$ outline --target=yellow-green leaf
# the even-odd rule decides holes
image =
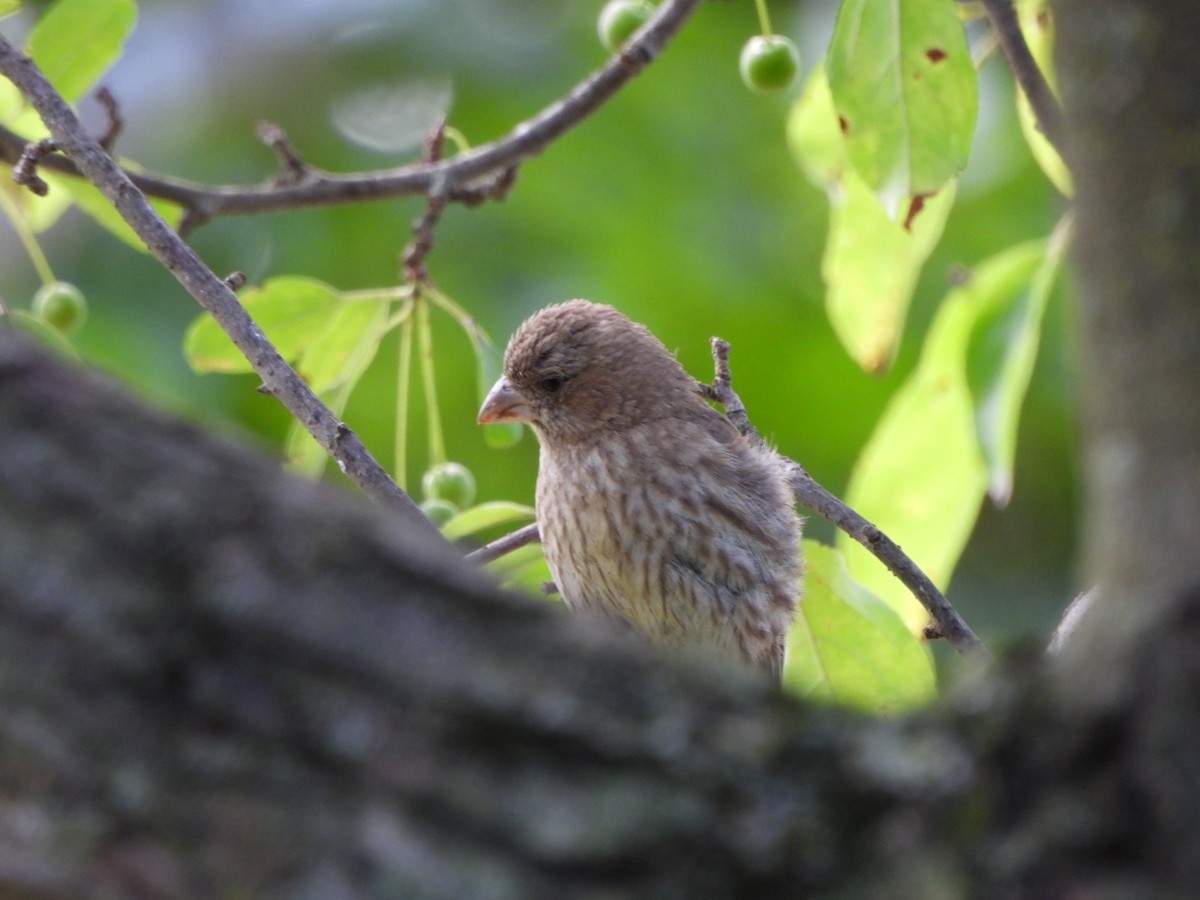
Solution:
[[[890,402],[856,464],[845,501],[895,540],[943,591],[975,523],[988,482],[988,469],[977,429],[975,400],[968,382],[968,348],[979,318],[995,306],[997,297],[1011,296],[1027,284],[1043,253],[1039,242],[1008,249],[980,265],[965,284],[948,292],[926,339],[918,367]],[[918,632],[929,618],[918,602],[874,557],[846,536],[839,534],[837,546],[844,551],[851,575],[899,612],[910,629]]]
[[[1023,246],[1028,254],[1026,266],[1017,271],[1018,278],[990,296],[973,330],[968,357],[968,378],[975,406],[977,430],[989,472],[988,492],[994,503],[1004,507],[1011,496],[1020,411],[1031,379],[1040,339],[1043,316],[1070,234],[1065,219],[1049,242],[1035,241]]]
[[[823,69],[818,67],[809,78],[789,118],[789,139],[796,158],[814,182],[827,191],[831,207],[828,232],[821,270],[826,285],[825,308],[837,336],[852,358],[867,371],[879,372],[891,365],[898,346],[911,297],[923,265],[940,238],[955,196],[954,180],[931,198],[911,201],[901,220],[891,218],[856,171],[849,165]]]
[[[298,368],[314,391],[321,393],[348,383],[356,383],[374,357],[387,324],[389,308],[386,296],[377,299],[349,301],[343,300],[320,333],[303,349]]]
[[[38,234],[51,228],[71,204],[70,194],[63,188],[62,183],[66,179],[50,172],[43,171],[38,174],[46,181],[50,188],[46,195],[39,196],[24,188],[19,188],[10,180],[0,188],[8,193],[12,204],[23,218],[25,224],[31,232]]]
[[[977,83],[963,28],[954,4],[945,0],[843,0],[837,17],[826,66],[837,113],[851,162],[892,216],[903,216],[907,198],[935,193],[966,166],[977,113]]]
[[[135,0],[57,0],[38,21],[30,33],[28,43],[30,54],[44,74],[65,99],[73,101],[81,97],[117,58],[136,18]]]
[[[131,247],[143,253],[149,252],[144,244],[115,208],[93,184],[81,178],[46,175],[46,181],[51,184],[51,195],[57,193],[60,198],[64,198],[64,204],[71,200],[90,217],[112,234]],[[178,219],[182,208],[173,202],[156,198],[149,198],[149,202],[166,221],[172,222]]]
[[[908,630],[895,611],[855,581],[848,573],[842,556],[835,548],[804,540],[805,590],[796,621],[789,636],[789,651],[784,678],[785,686],[803,696],[848,705],[874,713],[898,713],[926,703],[934,697],[936,684],[932,662],[925,646]]]
[[[36,340],[44,346],[63,356],[73,359],[80,359],[79,351],[61,332],[38,317],[23,310],[12,310],[0,316],[0,329],[10,324]]]
[[[1053,55],[1054,29],[1052,14],[1047,0],[1022,0],[1017,5],[1018,18],[1030,50],[1052,90],[1056,81]],[[1073,186],[1070,173],[1060,156],[1038,127],[1030,106],[1024,92],[1017,90],[1017,108],[1020,127],[1035,160],[1051,182],[1063,195],[1069,197],[1073,195]]]
[[[327,327],[342,301],[339,293],[329,286],[316,280],[297,276],[285,276],[269,280],[259,287],[247,289],[241,293],[240,299],[263,332],[285,359],[295,362],[310,343],[320,337]],[[185,353],[191,366],[201,372],[249,373],[253,369],[213,319],[206,314],[194,321],[185,335]]]
[[[534,509],[528,506],[506,501],[494,501],[479,504],[458,514],[442,526],[442,532],[449,540],[457,540],[498,526],[512,526],[518,523],[527,524],[535,518]]]
[[[24,108],[24,99],[14,84],[6,79],[0,79],[0,122],[8,122]]]

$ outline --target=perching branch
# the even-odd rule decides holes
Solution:
[[[537,523],[532,523],[493,541],[482,547],[469,553],[466,557],[468,561],[481,565],[488,563],[522,547],[540,540]]]
[[[327,172],[303,162],[303,177],[282,183],[277,178],[260,185],[207,185],[150,172],[125,172],[126,177],[145,194],[182,205],[190,228],[219,215],[248,214],[425,194],[438,188],[451,200],[470,203],[490,195],[473,190],[487,185],[490,179],[510,179],[516,165],[544,150],[550,143],[581,122],[654,60],[702,0],[664,0],[649,21],[609,60],[560,99],[511,129],[506,136],[438,162],[421,162],[390,169],[341,174]],[[29,141],[4,128],[0,128],[0,159],[15,164]],[[69,157],[47,156],[40,165],[69,174],[81,174]]]
[[[884,564],[919,600],[933,620],[933,629],[926,632],[927,637],[944,637],[961,653],[987,654],[986,648],[933,583],[905,553],[890,538],[813,479],[798,463],[781,455],[787,464],[791,486],[797,502],[822,516],[861,544]],[[715,374],[712,385],[700,385],[704,395],[722,405],[729,419],[743,435],[761,441],[739,397],[732,389],[729,362],[729,343],[715,337],[711,340]]]
[[[1034,59],[1020,26],[1012,0],[981,0],[1017,84],[1029,103],[1039,129],[1061,156],[1063,152],[1062,110],[1044,75]]]
[[[355,434],[337,419],[275,349],[238,301],[229,284],[213,273],[184,241],[166,224],[126,174],[85,130],[74,113],[28,57],[0,37],[0,72],[10,79],[44,120],[55,146],[102,192],[155,256],[222,327],[262,379],[265,392],[273,394],[335,459],[341,469],[370,497],[397,512],[413,528],[436,533],[436,529],[373,458]]]
[[[925,630],[928,638],[944,637],[958,652],[988,655],[987,649],[928,577],[890,538],[813,479],[797,462],[780,455],[787,465],[791,487],[797,502],[822,516],[856,540],[881,561],[917,598],[929,613],[933,624]],[[715,373],[712,385],[697,383],[705,397],[721,404],[727,416],[743,435],[757,441],[761,441],[738,395],[732,389],[729,362],[729,343],[713,337],[712,346]],[[467,555],[467,560],[483,565],[539,539],[537,525],[532,524],[504,536]]]

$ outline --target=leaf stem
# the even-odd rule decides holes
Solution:
[[[7,190],[0,189],[0,205],[9,219],[43,284],[49,284],[56,280],[49,263],[25,218],[21,213],[12,197]]]
[[[433,351],[433,342],[429,311],[430,301],[419,293],[414,297],[418,336],[421,370],[427,410],[429,458],[428,465],[438,465],[445,462],[446,458],[436,387]]]
[[[399,351],[398,366],[393,477],[402,489],[406,490],[407,453],[407,435],[412,347],[413,317],[411,313],[413,300],[409,299],[405,304],[408,308],[408,314],[403,317],[399,331]]]

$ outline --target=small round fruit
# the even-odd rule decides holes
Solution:
[[[428,500],[444,500],[460,508],[468,508],[474,500],[476,489],[475,480],[469,469],[457,462],[446,462],[434,466],[424,473],[422,480],[423,495]]]
[[[794,80],[800,65],[799,50],[789,38],[779,35],[760,36],[751,37],[744,46],[740,56],[739,66],[742,79],[751,90],[764,93],[786,89]]]
[[[617,51],[639,27],[647,21],[653,12],[653,7],[644,0],[609,0],[602,9],[598,17],[597,28],[601,42],[611,52]]]
[[[33,299],[32,310],[37,317],[64,335],[73,334],[81,328],[87,316],[87,303],[82,293],[72,283],[56,281],[43,285],[36,293]]]
[[[449,501],[438,499],[428,499],[420,504],[420,509],[436,526],[441,527],[459,513],[459,508]]]

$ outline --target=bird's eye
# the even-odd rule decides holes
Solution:
[[[561,376],[553,375],[542,378],[539,383],[540,388],[549,393],[556,393],[563,385],[566,379]]]

